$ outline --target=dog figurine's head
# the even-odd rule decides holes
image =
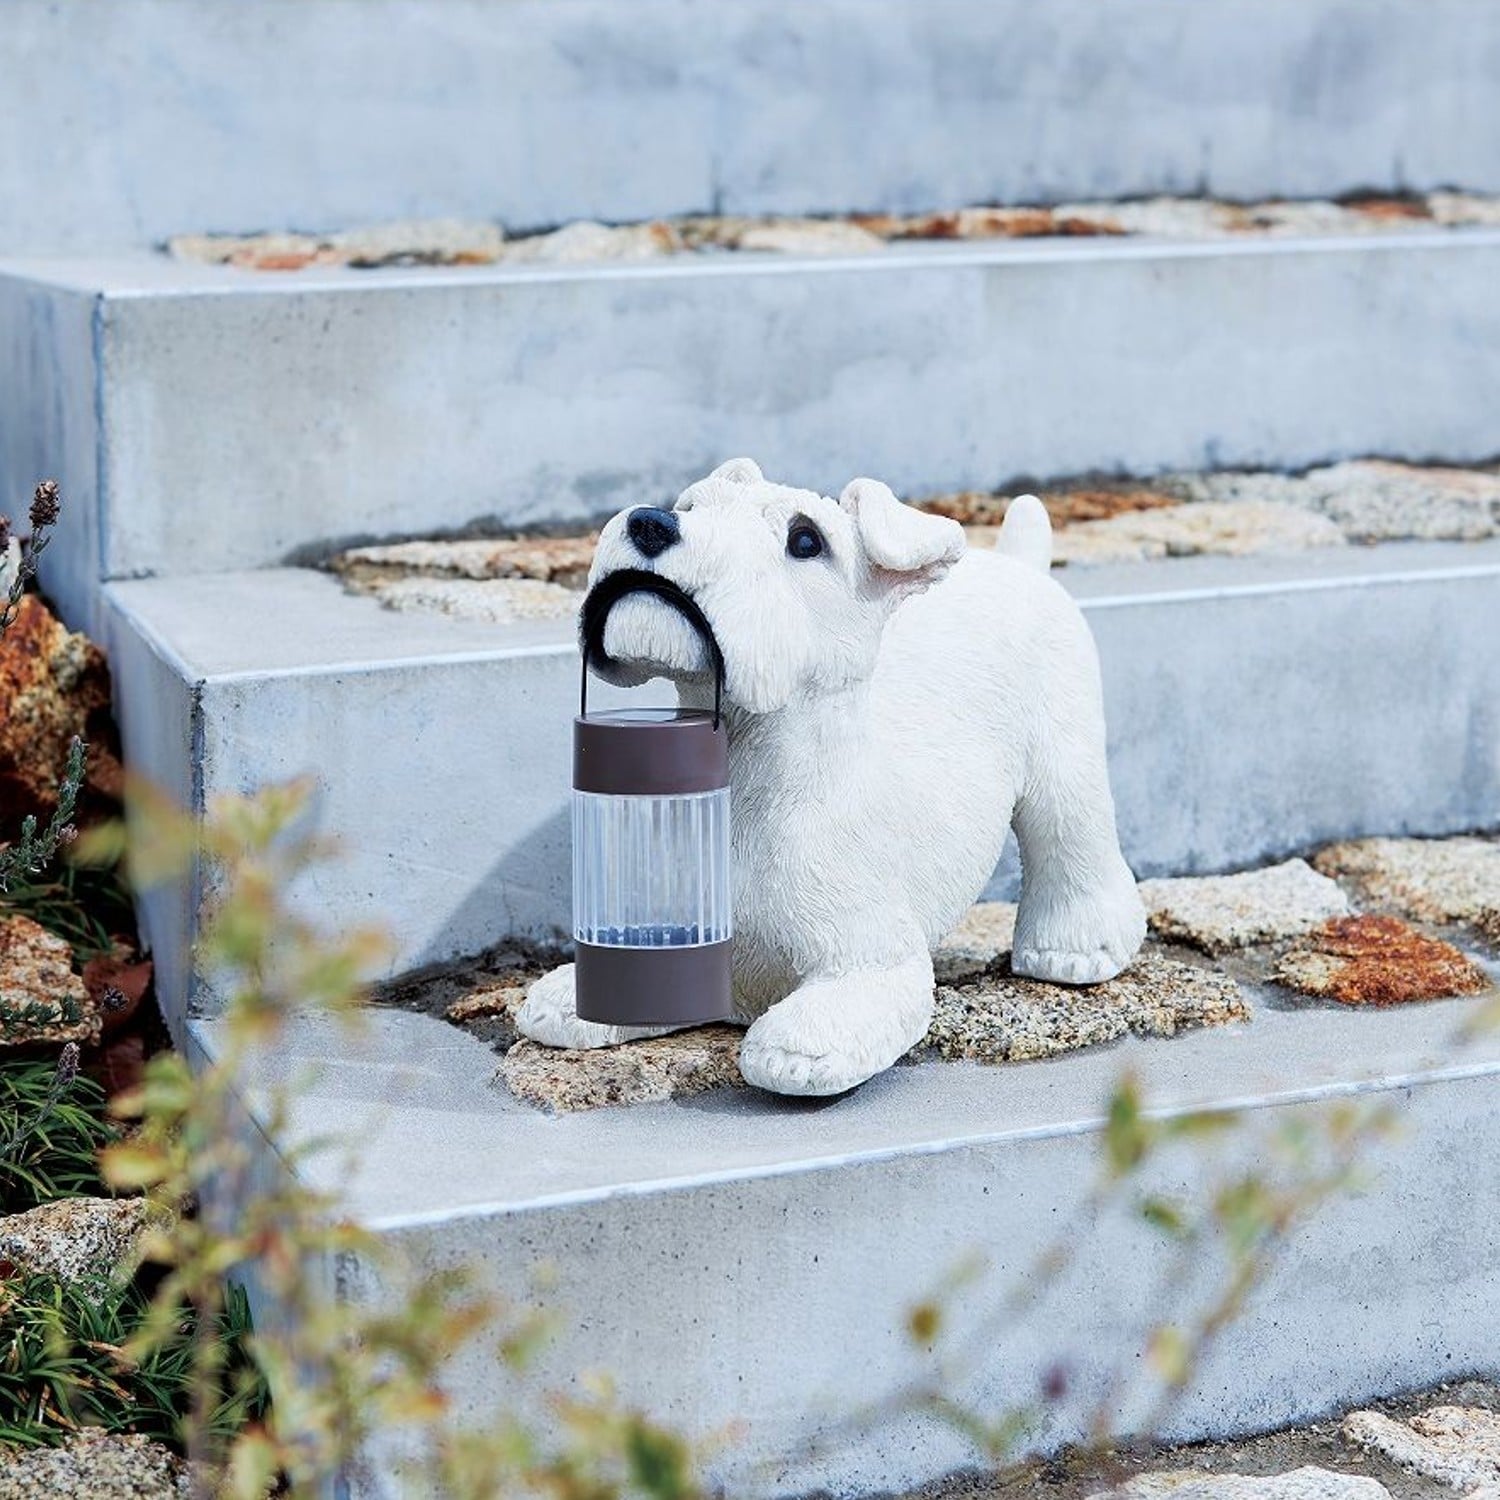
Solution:
[[[626,687],[659,676],[692,683],[713,682],[712,650],[672,598],[677,591],[696,605],[723,654],[725,703],[750,713],[770,713],[802,699],[838,692],[870,676],[886,621],[898,603],[941,579],[964,551],[964,532],[956,522],[902,505],[885,485],[869,479],[854,479],[836,501],[808,491],[768,482],[754,462],[737,458],[685,490],[671,510],[639,505],[619,513],[603,528],[590,575],[591,598],[613,577],[615,586],[630,583],[621,573],[649,574],[666,585],[666,593],[628,592],[610,607],[602,629],[603,656],[593,658],[601,676]]]

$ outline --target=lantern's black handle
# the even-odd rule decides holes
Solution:
[[[608,616],[615,604],[630,594],[650,593],[675,609],[697,632],[705,645],[714,670],[715,686],[713,727],[719,729],[725,672],[723,654],[710,623],[694,599],[677,584],[657,574],[642,569],[622,569],[606,575],[587,593],[580,615],[580,640],[583,658],[580,697],[580,714],[586,717],[588,676],[591,665],[616,666],[604,647],[604,631]]]

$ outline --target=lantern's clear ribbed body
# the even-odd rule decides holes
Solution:
[[[727,788],[682,795],[616,795],[573,791],[573,893],[574,937],[578,942],[613,948],[683,948],[724,942],[732,936],[730,876],[730,794]]]

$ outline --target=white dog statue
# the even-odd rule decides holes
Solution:
[[[735,459],[685,491],[671,511],[639,506],[613,517],[600,537],[590,583],[622,568],[653,570],[686,591],[706,615],[724,655],[724,713],[730,738],[735,1008],[746,1031],[739,1061],[749,1083],[785,1095],[832,1095],[852,1088],[897,1062],[928,1030],[935,1000],[931,951],[984,889],[1012,826],[1019,840],[1023,880],[1011,967],[1016,974],[1077,986],[1109,980],[1133,960],[1145,933],[1142,901],[1118,846],[1096,650],[1080,610],[1049,574],[1051,535],[1046,509],[1031,495],[1012,501],[993,551],[968,550],[958,523],[905,506],[879,481],[854,479],[837,500],[766,481],[753,461]],[[673,678],[684,706],[711,707],[714,683],[704,642],[670,604],[642,593],[618,601],[603,637],[618,682]],[[517,1016],[520,1032],[538,1042],[570,1049],[617,1045],[671,1029],[606,1026],[576,1017],[571,964],[535,982]]]

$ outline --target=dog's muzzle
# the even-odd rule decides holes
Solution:
[[[650,571],[635,569],[620,569],[605,575],[589,591],[581,608],[579,633],[583,662],[581,712],[586,715],[587,680],[589,669],[617,669],[621,665],[605,650],[604,635],[609,613],[621,599],[634,594],[649,594],[671,607],[697,632],[708,653],[715,681],[714,724],[719,724],[725,672],[724,656],[710,622],[692,596],[674,582]]]

